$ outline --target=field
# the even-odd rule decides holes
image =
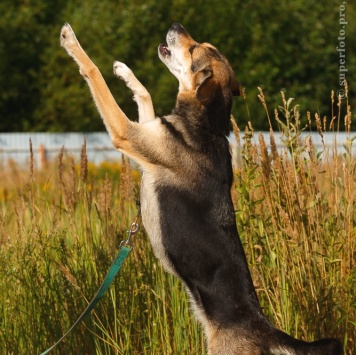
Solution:
[[[305,112],[309,123],[306,128],[301,125],[301,112],[282,96],[282,105],[273,118],[269,117],[262,90],[259,97],[266,110],[266,119],[279,121],[280,133],[270,132],[270,142],[266,143],[261,135],[255,135],[251,124],[242,132],[233,124],[239,152],[235,167],[235,185],[232,190],[239,232],[244,245],[256,289],[265,313],[275,325],[296,337],[311,340],[327,336],[340,338],[344,343],[346,354],[355,354],[356,344],[356,213],[356,162],[352,153],[352,136],[344,147],[339,147],[336,140],[333,146],[316,150],[311,139],[301,140],[300,131],[314,126],[321,136],[328,130],[338,132],[343,126],[349,134],[352,115],[347,100],[332,102],[336,110],[328,121]],[[138,195],[140,175],[126,160],[94,166],[87,161],[84,142],[81,160],[77,162],[62,149],[58,154],[58,159],[39,171],[35,167],[31,149],[27,167],[20,167],[11,161],[0,174],[0,354],[39,354],[58,340],[76,320],[92,297],[106,274],[125,234],[136,213],[135,199]],[[146,233],[142,230],[134,239],[134,248],[116,280],[95,310],[53,353],[64,354],[204,354],[204,339],[199,326],[192,317],[184,290],[180,282],[164,272],[153,255]],[[275,134],[282,135],[284,147],[276,147]]]

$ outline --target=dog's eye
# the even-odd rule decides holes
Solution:
[[[189,51],[191,55],[193,51],[196,47],[196,44],[194,44],[190,46]]]

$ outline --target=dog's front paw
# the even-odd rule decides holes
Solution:
[[[125,64],[121,62],[117,61],[115,61],[113,67],[114,74],[120,79],[124,81],[127,85],[132,80],[133,74],[130,68]]]
[[[62,47],[63,47],[67,50],[69,54],[71,54],[73,49],[78,46],[78,42],[74,33],[74,32],[71,27],[67,22],[62,28],[61,30],[60,37],[60,43]]]

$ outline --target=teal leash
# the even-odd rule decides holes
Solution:
[[[58,346],[58,344],[70,334],[76,327],[92,310],[104,295],[107,290],[117,274],[126,258],[133,248],[131,242],[131,236],[137,233],[139,229],[139,211],[128,232],[127,239],[122,241],[119,248],[120,250],[104,280],[96,294],[85,310],[77,320],[67,332],[51,347],[42,353],[40,355],[45,355]]]

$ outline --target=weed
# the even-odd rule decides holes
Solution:
[[[333,335],[343,340],[348,355],[355,349],[356,329],[355,269],[356,246],[355,230],[356,220],[356,163],[352,153],[353,141],[350,135],[351,110],[347,102],[338,98],[336,114],[330,119],[329,129],[338,131],[343,122],[349,139],[341,151],[336,138],[333,146],[328,147],[323,140],[322,150],[317,151],[312,138],[302,139],[301,132],[315,127],[322,138],[327,127],[327,119],[306,113],[307,126],[302,128],[299,107],[282,94],[282,105],[273,117],[278,121],[283,147],[277,147],[274,131],[270,130],[269,144],[261,134],[256,137],[251,123],[242,133],[233,120],[239,155],[235,165],[235,186],[232,191],[235,205],[237,222],[259,298],[267,317],[280,328],[297,337],[310,340]],[[80,163],[76,162],[61,148],[57,163],[48,163],[43,171],[35,169],[31,149],[28,172],[10,161],[6,170],[0,172],[1,185],[0,190],[0,354],[39,354],[61,337],[82,312],[104,278],[131,221],[136,212],[134,200],[137,195],[138,173],[125,158],[120,164],[105,163],[97,167],[88,162],[84,141]],[[134,249],[113,285],[92,314],[58,348],[57,353],[114,354],[204,354],[204,338],[198,325],[192,317],[182,283],[164,272],[152,253],[143,229],[134,241]],[[268,115],[267,101],[261,89],[258,95]],[[342,123],[341,111],[346,104],[345,119]]]

